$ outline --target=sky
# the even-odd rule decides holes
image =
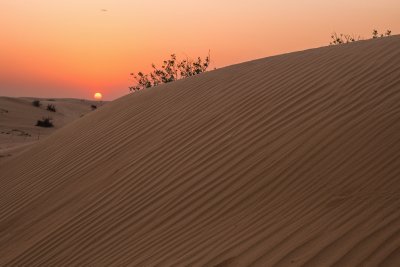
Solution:
[[[0,96],[19,96],[84,98],[92,99],[95,92],[101,92],[105,100],[112,100],[129,93],[128,87],[134,83],[129,73],[150,70],[152,62],[158,65],[172,53],[176,53],[179,58],[206,56],[211,50],[212,68],[221,67],[241,62],[273,55],[329,45],[331,32],[355,34],[370,38],[373,29],[383,32],[390,28],[394,34],[400,34],[400,0],[200,0],[24,0],[0,0]]]

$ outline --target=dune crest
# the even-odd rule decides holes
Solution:
[[[239,64],[123,97],[61,129],[0,167],[0,266],[250,266],[357,266],[396,266],[400,258],[400,36],[385,38],[282,55]]]

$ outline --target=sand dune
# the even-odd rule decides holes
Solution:
[[[123,97],[57,131],[0,167],[0,266],[333,266],[400,266],[400,36],[385,38],[276,56],[232,66]]]
[[[102,104],[94,101],[71,99],[49,99],[27,98],[22,98],[0,97],[0,163],[19,153],[38,141],[42,139],[71,122],[83,116],[92,110],[91,105],[98,105]],[[36,122],[44,117],[52,117],[55,128],[44,128],[35,126]],[[56,112],[51,112],[46,110],[47,104],[53,104],[56,108]],[[35,100],[41,100],[41,107],[36,107],[31,104]]]

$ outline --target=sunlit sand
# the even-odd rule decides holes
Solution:
[[[400,36],[389,37],[280,55],[226,67],[190,78],[133,93],[111,102],[55,131],[0,165],[0,266],[381,266],[400,266]],[[22,125],[22,118],[15,118],[16,125]],[[81,110],[73,116],[79,117]]]

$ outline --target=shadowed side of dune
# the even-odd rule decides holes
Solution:
[[[73,265],[116,266],[248,266],[279,266],[298,265],[317,266],[394,265],[400,261],[400,43],[400,36],[385,38],[288,54],[244,63],[126,96],[58,131],[26,152],[11,160],[0,170],[0,265],[13,266]]]

